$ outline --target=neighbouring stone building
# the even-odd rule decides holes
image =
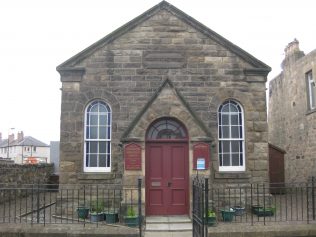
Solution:
[[[299,49],[299,43],[296,39],[285,48],[285,58],[282,64],[282,72],[270,82],[269,94],[269,142],[280,147],[286,151],[284,165],[286,182],[303,182],[313,175],[316,176],[316,89],[315,85],[316,59],[316,50],[313,51],[306,55]]]
[[[270,67],[167,2],[163,1],[90,46],[57,67],[61,77],[62,90],[60,154],[60,183],[91,183],[135,185],[137,177],[143,177],[146,208],[146,214],[188,214],[190,209],[191,179],[197,172],[210,178],[210,184],[243,184],[253,182],[268,182],[268,143],[265,84]],[[172,201],[162,204],[167,199]]]

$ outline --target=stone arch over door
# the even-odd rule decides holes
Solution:
[[[155,120],[148,128],[146,134],[145,162],[146,196],[146,215],[183,215],[189,213],[189,160],[188,139],[188,135],[186,127],[176,119],[169,117],[165,117]]]

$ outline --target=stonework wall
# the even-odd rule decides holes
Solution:
[[[250,64],[169,12],[163,9],[156,14],[113,41],[101,46],[87,57],[75,63],[77,68],[84,68],[84,72],[61,73],[62,86],[60,175],[62,183],[90,182],[121,183],[124,172],[121,138],[124,133],[138,114],[167,78],[208,130],[211,135],[208,141],[211,145],[211,182],[267,182],[268,157],[265,86],[266,76],[258,74],[245,73],[245,68],[254,68]],[[83,173],[83,161],[84,111],[88,103],[96,98],[104,100],[111,106],[113,119],[112,128],[112,166],[111,173],[103,174],[91,174]],[[246,172],[225,174],[218,171],[217,136],[217,112],[219,105],[229,98],[235,99],[243,106],[245,122]],[[171,96],[170,106],[158,107],[145,115],[146,121],[140,122],[140,128],[136,142],[145,149],[145,134],[148,124],[160,117],[165,116],[177,117],[188,129],[195,124],[188,119],[187,112],[179,110],[179,103],[171,104],[173,100]],[[206,136],[201,130],[197,129],[196,138]],[[144,169],[140,172],[134,172],[135,176],[144,175]],[[194,140],[189,143],[191,151]],[[163,58],[163,62],[156,58]]]
[[[8,164],[4,164],[0,163],[0,179],[2,184],[12,184],[16,185],[25,184],[47,184],[49,180],[49,178],[53,173],[53,165],[51,164],[22,165],[9,163]]]
[[[313,71],[313,78],[316,79],[316,50],[305,56],[298,48],[292,53],[289,51],[283,63],[283,72],[270,82],[269,111],[269,143],[280,147],[286,151],[285,158],[285,182],[305,182],[311,175],[315,175],[316,167],[316,113],[308,110],[307,103],[307,90],[305,74],[311,70]]]

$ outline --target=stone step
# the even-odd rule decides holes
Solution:
[[[155,216],[153,217],[146,217],[146,232],[185,232],[192,231],[192,223],[188,216]]]

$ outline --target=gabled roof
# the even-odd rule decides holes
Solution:
[[[161,10],[166,10],[194,28],[195,29],[229,50],[237,55],[253,66],[259,70],[262,74],[267,75],[271,68],[245,51],[226,39],[193,18],[172,5],[165,1],[163,1],[158,4],[111,33],[106,36],[93,44],[79,53],[69,59],[57,67],[57,71],[61,71],[69,69],[74,66],[79,62],[93,53],[98,49],[111,42],[132,29],[154,15]]]
[[[48,145],[38,140],[33,137],[29,136],[25,136],[22,141],[15,140],[11,142],[10,142],[9,146],[29,146],[44,147],[48,147]],[[8,143],[7,139],[5,139],[0,143],[0,147],[8,147]]]
[[[213,139],[210,137],[212,137],[210,132],[204,124],[198,117],[190,107],[181,94],[174,86],[172,82],[167,78],[161,85],[154,94],[148,101],[146,104],[142,109],[136,116],[130,124],[129,126],[123,134],[121,138],[121,141],[126,141],[129,135],[140,120],[142,117],[151,106],[161,93],[165,87],[166,88],[168,86],[173,89],[176,95],[182,104],[186,109],[189,113],[195,123],[205,134],[208,138],[209,139]]]

